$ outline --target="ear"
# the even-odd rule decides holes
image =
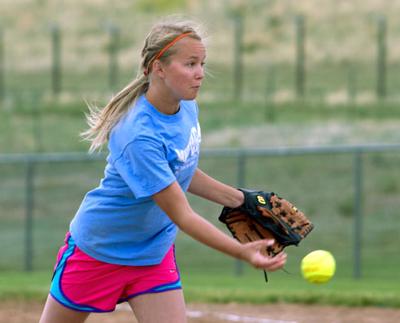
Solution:
[[[160,60],[156,60],[153,62],[153,66],[152,69],[153,73],[162,79],[165,78],[165,74],[164,67],[161,61]]]

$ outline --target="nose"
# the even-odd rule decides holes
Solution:
[[[204,66],[200,65],[199,66],[196,70],[196,75],[195,73],[196,79],[202,80],[200,79],[203,79],[205,74],[204,71]]]

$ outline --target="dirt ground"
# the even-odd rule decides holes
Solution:
[[[237,304],[188,304],[187,309],[188,323],[216,323],[233,322],[256,323],[379,323],[391,323],[400,322],[400,309],[379,308],[371,307],[356,308],[342,307],[288,304],[249,305]],[[37,323],[42,309],[42,304],[38,303],[20,302],[12,302],[9,301],[0,303],[0,323]],[[92,314],[87,321],[87,323],[109,323],[136,322],[128,306],[121,305],[115,312],[106,314]]]

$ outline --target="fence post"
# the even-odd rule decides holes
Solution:
[[[5,46],[4,45],[4,33],[2,28],[0,25],[0,103],[5,101],[5,71],[4,56],[5,58],[4,50]]]
[[[243,14],[239,12],[234,14],[233,18],[234,22],[234,68],[233,83],[234,81],[233,96],[235,101],[241,101],[242,96],[243,80],[243,64],[242,60],[243,48]]]
[[[237,163],[238,161],[237,176],[237,184],[239,188],[244,188],[245,186],[245,176],[246,158],[246,154],[243,150],[239,152]],[[235,263],[235,274],[240,277],[243,273],[243,263],[241,260],[237,259]]]
[[[108,48],[109,60],[109,88],[112,92],[116,88],[118,80],[118,74],[119,70],[118,65],[118,55],[120,35],[120,31],[118,27],[114,24],[110,24],[108,28],[109,36],[109,44]]]
[[[26,203],[25,208],[26,206],[25,229],[25,271],[33,271],[33,222],[34,200],[34,178],[35,166],[33,161],[27,161],[26,176]]]
[[[349,62],[347,65],[347,91],[348,99],[350,104],[354,105],[356,101],[357,86],[356,69],[354,63]]]
[[[34,143],[35,149],[34,147],[35,152],[40,153],[38,152],[43,152],[43,147],[42,124],[42,115],[40,103],[41,97],[40,99],[40,94],[36,91],[32,91],[28,97],[29,101],[31,102],[27,103],[32,105],[32,111],[33,133]]]
[[[61,33],[59,25],[54,23],[51,27],[51,35],[52,57],[52,73],[51,71],[52,79],[52,93],[56,96],[60,95],[61,89],[61,79],[62,75],[61,74]]]
[[[362,208],[363,198],[362,194],[363,178],[363,167],[362,152],[356,151],[354,157],[354,231],[353,254],[354,261],[353,272],[353,277],[357,279],[361,278],[362,272],[361,273],[362,247]]]
[[[267,69],[267,73],[266,88],[265,94],[266,98],[265,97],[266,103],[266,117],[267,121],[271,121],[271,122],[275,121],[276,114],[275,113],[275,108],[274,95],[276,86],[275,71],[275,67],[271,64],[270,64]]]
[[[296,84],[295,85],[297,98],[304,98],[305,92],[305,83],[306,81],[305,68],[305,19],[303,15],[297,15],[295,19],[296,39],[296,77],[295,75]]]
[[[380,16],[377,22],[377,82],[376,86],[377,96],[380,100],[386,97],[386,55],[387,49],[386,43],[387,35],[387,28],[386,17]]]

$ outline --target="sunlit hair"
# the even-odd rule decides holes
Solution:
[[[141,60],[138,72],[137,77],[111,99],[105,107],[101,109],[96,106],[92,106],[88,103],[89,111],[87,118],[87,122],[90,128],[80,134],[82,138],[91,142],[89,152],[93,152],[100,149],[108,140],[111,131],[117,123],[133,105],[134,102],[139,96],[147,91],[149,86],[149,75],[154,59],[160,52],[165,47],[177,37],[185,33],[190,33],[189,37],[197,40],[201,40],[199,25],[191,21],[182,21],[178,22],[163,22],[155,25],[147,36],[141,53]],[[158,59],[163,62],[168,62],[169,57],[175,53],[174,45],[165,51]]]

